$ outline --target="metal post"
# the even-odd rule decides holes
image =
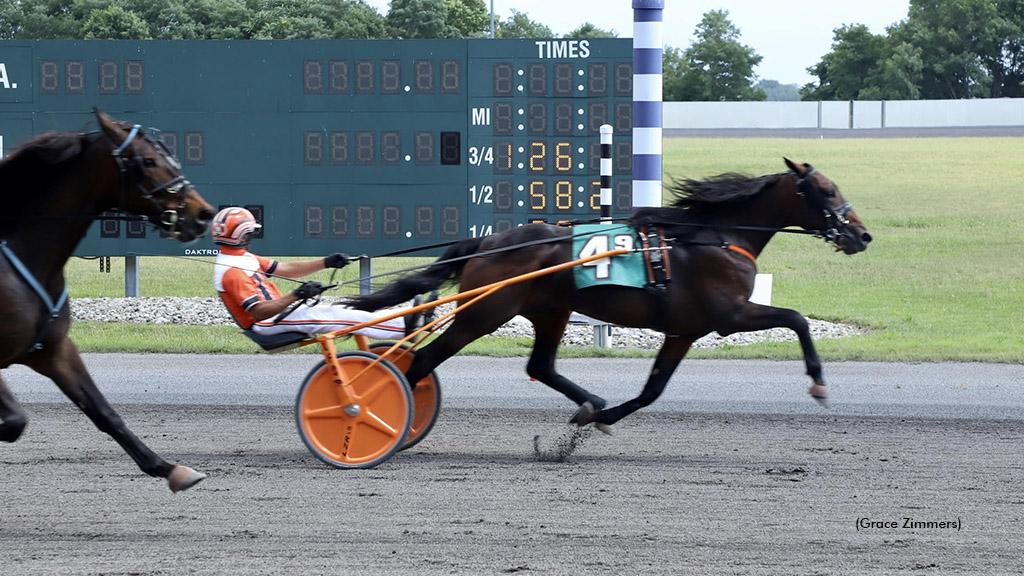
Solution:
[[[601,224],[612,224],[612,180],[613,166],[612,162],[613,146],[613,126],[605,124],[600,127],[600,180]],[[604,323],[593,323],[593,330],[594,345],[598,347],[611,348],[611,325]]]
[[[494,4],[494,0],[491,0],[490,5],[490,38],[493,39],[495,38],[495,27]]]
[[[360,280],[359,285],[359,290],[360,294],[370,294],[373,290],[372,282],[373,270],[372,258],[366,257],[359,260],[359,276]]]
[[[139,257],[136,255],[125,255],[125,297],[139,297]]]
[[[613,127],[607,123],[600,126],[600,149],[601,153],[600,164],[600,185],[601,221],[605,224],[611,224],[612,202],[612,153]]]
[[[665,0],[632,0],[634,15],[633,65],[634,69],[633,96],[633,207],[660,207],[662,203],[662,133],[663,119],[662,100],[663,14]]]

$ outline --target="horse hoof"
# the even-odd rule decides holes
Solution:
[[[595,423],[595,428],[601,432],[609,436],[613,436],[613,431],[612,426],[608,424],[597,422],[599,423]]]
[[[186,490],[190,488],[201,481],[206,478],[206,475],[198,472],[188,467],[180,465],[176,465],[167,477],[170,489],[174,493]]]
[[[592,422],[597,411],[596,410],[591,402],[588,401],[583,403],[569,421],[570,424],[575,424],[580,427],[582,427]]]
[[[0,423],[0,441],[9,443],[13,443],[19,439],[27,424],[27,420],[22,417],[11,417]]]
[[[827,388],[823,383],[814,382],[809,390],[809,394],[824,407],[829,408],[829,393]]]

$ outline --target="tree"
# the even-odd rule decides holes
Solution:
[[[11,22],[10,36],[4,35],[5,38],[33,39],[68,39],[81,38],[81,25],[73,17],[71,8],[73,0],[22,0],[16,3],[12,2],[11,11],[7,17]]]
[[[664,101],[681,101],[685,100],[684,96],[683,77],[687,68],[687,64],[682,50],[678,48],[665,45],[663,52],[663,78],[662,97]]]
[[[920,87],[923,77],[923,65],[919,49],[906,43],[901,43],[892,50],[892,54],[876,66],[869,78],[865,87],[858,92],[857,98],[863,100],[904,100],[919,99],[921,95]]]
[[[800,100],[799,86],[795,84],[782,84],[775,80],[760,80],[753,88],[763,90],[768,101],[796,101]]]
[[[513,9],[512,14],[506,21],[496,23],[495,37],[505,39],[530,38],[553,38],[554,35],[550,28],[542,24],[532,21],[525,12],[519,12]]]
[[[489,11],[483,0],[446,0],[448,10],[447,23],[450,28],[454,29],[456,37],[471,38],[477,38],[488,36],[490,31],[490,18]]]
[[[148,26],[139,16],[118,6],[107,6],[106,8],[92,10],[82,24],[82,36],[86,39],[150,39]]]
[[[911,0],[908,18],[904,23],[890,30],[890,35],[899,42],[905,42],[919,49],[922,64],[921,95],[925,99],[986,97],[991,94],[991,78],[983,63],[999,58],[1003,39],[1009,31],[1006,21],[1000,17],[993,0]]]
[[[606,31],[597,27],[590,22],[586,22],[566,35],[565,38],[574,39],[616,38],[618,37],[618,33],[614,30]]]
[[[997,53],[982,55],[982,61],[992,77],[992,97],[1024,97],[1024,0],[995,0],[997,12],[1005,27],[1001,44]]]
[[[385,18],[390,35],[395,38],[449,38],[458,36],[458,31],[448,26],[448,5],[445,0],[392,0],[390,10]]]
[[[682,100],[695,101],[759,101],[767,98],[764,92],[751,86],[755,80],[753,69],[763,59],[753,49],[739,42],[740,31],[728,19],[728,10],[713,10],[704,14],[701,22],[695,29],[696,40],[682,53],[681,77],[677,86],[672,86],[679,91],[676,95]]]
[[[825,55],[819,63],[807,69],[810,74],[818,77],[818,85],[808,84],[801,91],[804,100],[849,100],[856,99],[860,91],[866,86],[868,78],[874,73],[882,58],[885,41],[884,37],[873,35],[864,24],[856,24],[835,29],[832,51]]]

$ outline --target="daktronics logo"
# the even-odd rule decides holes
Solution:
[[[215,249],[184,249],[184,255],[191,256],[216,256],[219,252]]]

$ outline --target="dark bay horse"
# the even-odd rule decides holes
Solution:
[[[526,317],[535,327],[535,344],[526,368],[529,375],[567,396],[581,407],[571,421],[580,424],[610,425],[656,400],[694,341],[714,331],[722,335],[780,327],[790,328],[798,335],[811,385],[810,394],[824,403],[827,393],[820,364],[805,317],[794,310],[750,303],[756,272],[756,259],[777,231],[794,226],[821,236],[849,255],[866,250],[872,236],[832,181],[807,164],[796,164],[785,158],[788,172],[754,178],[729,173],[704,181],[685,180],[672,185],[675,198],[670,207],[639,209],[629,221],[634,226],[654,226],[662,228],[671,280],[661,290],[616,286],[576,287],[572,269],[509,285],[457,314],[452,324],[435,340],[418,352],[407,373],[409,382],[416,382],[472,341],[490,333],[518,314]],[[489,236],[464,240],[452,246],[429,268],[401,279],[375,293],[352,298],[348,304],[368,311],[396,305],[460,277],[461,292],[572,260],[572,229],[544,224],[532,224]],[[667,335],[640,396],[608,409],[605,401],[555,372],[556,352],[572,310],[621,326],[655,329]]]
[[[179,165],[162,143],[153,141],[136,125],[121,123],[98,110],[94,111],[101,130],[89,133],[47,132],[24,143],[19,150],[0,161],[0,198],[4,206],[0,220],[0,301],[4,316],[0,329],[0,368],[21,363],[49,378],[104,432],[112,436],[148,475],[166,478],[173,492],[185,490],[206,477],[187,467],[166,462],[132,434],[92,381],[74,343],[69,339],[70,313],[63,267],[97,215],[110,209],[142,216],[175,239],[187,243],[205,234],[215,213],[184,177]],[[4,382],[0,378],[0,441],[15,442],[26,427],[27,417]]]

